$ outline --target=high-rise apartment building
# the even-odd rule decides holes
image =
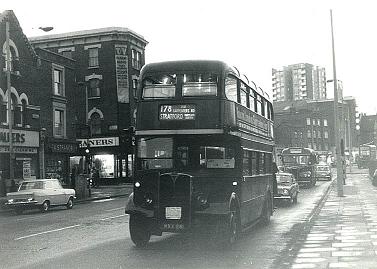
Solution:
[[[273,100],[274,102],[283,101],[314,100],[319,100],[326,99],[326,79],[325,68],[323,68],[306,63],[302,63],[298,64],[295,64],[283,67],[283,69],[272,69],[272,82]]]

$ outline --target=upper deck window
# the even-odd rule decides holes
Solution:
[[[229,76],[231,77],[227,77],[225,81],[225,93],[227,98],[232,101],[237,102],[237,79],[233,77]]]
[[[145,99],[170,98],[174,98],[175,97],[176,85],[177,78],[176,74],[166,74],[160,75],[156,74],[156,75],[147,76],[143,81],[143,85],[142,96]]]
[[[182,95],[185,96],[216,96],[217,94],[217,88],[218,78],[216,74],[184,74],[183,77]]]
[[[242,82],[241,81],[240,88],[241,86],[240,93],[240,100],[242,105],[246,107],[249,107],[248,101],[249,103],[248,96],[248,89],[244,83]]]

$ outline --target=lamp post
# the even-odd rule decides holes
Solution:
[[[341,138],[340,124],[339,120],[338,97],[337,83],[336,70],[335,53],[334,40],[333,23],[332,10],[330,10],[331,27],[332,45],[333,71],[334,93],[334,136],[336,156],[337,168],[337,193],[339,197],[343,196],[343,162],[341,154],[340,144]]]
[[[46,130],[45,128],[41,128],[40,133],[40,178],[45,178],[45,143],[46,133],[45,135]]]

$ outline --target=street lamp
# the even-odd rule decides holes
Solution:
[[[334,93],[334,136],[336,156],[337,166],[337,193],[339,197],[343,197],[343,165],[340,146],[341,135],[339,118],[338,103],[338,93],[337,86],[338,86],[336,74],[335,50],[334,39],[332,11],[330,10],[331,27],[332,45],[333,71]]]

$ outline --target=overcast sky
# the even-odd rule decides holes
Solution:
[[[3,10],[12,9],[17,17],[24,32],[28,36],[44,35],[36,29],[40,26],[54,26],[50,34],[106,27],[126,27],[142,35],[149,43],[146,48],[146,63],[152,62],[179,59],[216,59],[223,60],[236,67],[271,95],[271,69],[295,63],[309,63],[326,68],[327,78],[332,79],[333,75],[331,41],[330,8],[333,12],[336,56],[337,78],[343,81],[344,95],[355,96],[359,111],[369,114],[376,114],[377,110],[376,88],[374,67],[377,62],[377,2],[364,0],[354,1],[327,1],[319,0],[307,1],[283,0],[243,1],[239,0],[217,1],[195,0],[186,1],[172,0],[132,0],[80,1],[79,0],[49,1],[36,0],[32,1],[13,0],[2,3]]]

